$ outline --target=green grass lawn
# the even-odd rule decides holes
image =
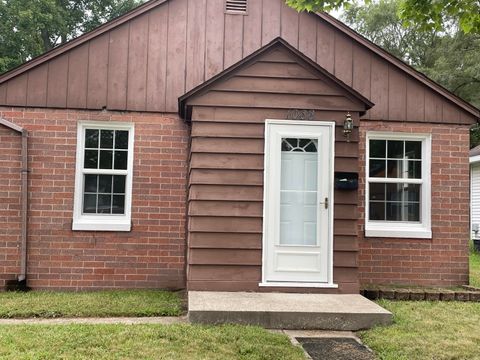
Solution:
[[[480,303],[448,302],[409,302],[380,300],[378,304],[394,313],[394,324],[387,327],[379,327],[359,333],[363,342],[374,350],[380,359],[385,360],[445,360],[462,359],[469,360],[480,359]]]
[[[258,327],[236,326],[223,326],[173,325],[169,326],[155,325],[58,325],[54,326],[34,325],[0,326],[0,359],[118,359],[186,359],[190,360],[203,359],[272,359],[297,360],[304,359],[303,352],[299,347],[293,346],[285,335],[272,333]]]
[[[71,292],[59,292],[33,291],[25,293],[11,292],[0,292],[0,318],[17,318],[40,317],[44,318],[67,317],[103,317],[126,316],[179,316],[182,312],[181,297],[176,293],[164,291],[148,290],[116,290],[114,291],[84,292],[75,293]]]
[[[471,286],[480,287],[480,254],[472,251],[470,255],[470,284]]]

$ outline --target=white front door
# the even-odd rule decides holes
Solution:
[[[296,286],[332,284],[332,242],[333,200],[332,196],[333,154],[333,124],[329,122],[297,122],[266,120],[265,177],[263,263],[263,285]]]

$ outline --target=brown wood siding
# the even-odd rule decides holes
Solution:
[[[189,100],[188,105],[193,106],[192,117],[188,216],[189,220],[188,231],[189,272],[188,285],[190,289],[245,290],[266,291],[257,286],[261,280],[262,250],[264,145],[265,119],[286,119],[287,109],[292,107],[307,108],[312,106],[312,97],[319,103],[321,98],[334,96],[343,101],[325,102],[323,111],[315,111],[316,120],[336,121],[337,125],[335,147],[335,169],[341,171],[358,171],[358,135],[356,130],[348,143],[343,135],[342,128],[346,109],[355,109],[360,106],[345,96],[345,92],[327,81],[287,53],[277,50],[261,55],[256,63],[245,69],[240,69],[231,77],[217,82],[207,91]],[[334,191],[334,280],[339,283],[339,290],[325,292],[358,292],[357,263],[357,191]],[[353,112],[354,122],[357,126],[359,122],[358,112]],[[272,91],[282,101],[272,99]],[[281,289],[288,292],[296,289]],[[252,67],[256,72],[252,77]]]
[[[372,51],[339,31],[318,15],[304,13],[298,14],[284,4],[284,0],[250,1],[247,16],[224,14],[224,0],[171,0],[152,8],[147,12],[120,25],[95,38],[91,38],[78,48],[71,49],[51,60],[38,71],[34,68],[30,70],[31,76],[21,76],[7,80],[7,90],[0,84],[0,104],[19,106],[43,106],[62,107],[98,109],[177,112],[177,98],[279,36],[343,81],[374,102],[376,106],[363,118],[402,121],[422,121],[469,124],[475,121],[472,116]],[[272,65],[267,63],[250,71],[262,73]],[[273,67],[270,75],[276,76]],[[48,88],[48,99],[44,98]]]

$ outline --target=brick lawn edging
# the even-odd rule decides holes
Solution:
[[[384,299],[402,301],[420,301],[424,300],[431,301],[463,301],[480,302],[480,289],[471,287],[467,287],[467,290],[463,291],[456,291],[440,289],[393,289],[389,288],[369,289],[363,289],[360,293],[368,299],[373,300]]]

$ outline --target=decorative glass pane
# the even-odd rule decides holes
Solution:
[[[115,161],[114,168],[118,170],[126,170],[127,168],[127,164],[128,152],[124,151],[115,151]]]
[[[103,214],[110,214],[111,212],[111,208],[112,196],[110,195],[105,195],[101,194],[103,195],[98,195],[98,213]]]
[[[125,192],[126,176],[122,175],[115,175],[113,181],[113,192],[116,194],[124,194]]]
[[[388,151],[388,158],[403,158],[404,156],[404,141],[395,141],[389,140],[387,145]]]
[[[113,157],[113,151],[109,150],[101,150],[100,153],[100,169],[112,169]]]
[[[281,150],[284,152],[308,152],[310,153],[317,152],[317,139],[310,139],[288,138],[283,138],[282,141]]]
[[[99,178],[99,182],[98,193],[111,193],[112,191],[112,176],[110,175],[100,175]]]
[[[316,152],[309,152],[302,150],[302,146],[307,147],[313,144],[313,141],[308,139],[285,139],[285,143],[284,148],[291,149],[286,151],[282,151],[281,158],[280,205],[280,244],[285,245],[293,245],[297,246],[306,245],[317,245],[317,198],[318,180],[317,176],[318,168],[318,158]]]
[[[86,129],[85,132],[85,148],[98,148],[99,136],[99,130],[93,129]]]
[[[115,131],[115,149],[128,149],[128,145],[129,133],[128,131],[122,131],[119,130]]]
[[[112,213],[115,214],[124,214],[125,210],[125,196],[123,195],[115,195],[113,196],[113,200]]]
[[[385,220],[385,203],[383,202],[370,202],[369,205],[369,219],[372,220]]]
[[[316,245],[317,241],[317,192],[303,192],[281,191],[280,208],[280,244],[285,245]]]
[[[96,175],[85,175],[84,187],[84,191],[87,193],[96,193],[97,191],[97,186],[98,176]]]
[[[422,153],[421,155],[422,142],[420,141],[406,141],[405,144],[405,157],[409,159],[421,159]]]
[[[370,140],[369,146],[370,158],[386,158],[386,141],[384,140]]]
[[[385,165],[386,161],[384,160],[370,160],[369,165],[369,176],[372,177],[385,177]]]
[[[100,147],[103,149],[113,149],[113,137],[114,131],[112,130],[101,130],[101,134]]]
[[[97,169],[98,167],[98,150],[85,150],[84,159],[84,168],[91,169]]]
[[[83,213],[96,213],[96,206],[97,196],[94,194],[85,194],[84,197],[83,209]]]

